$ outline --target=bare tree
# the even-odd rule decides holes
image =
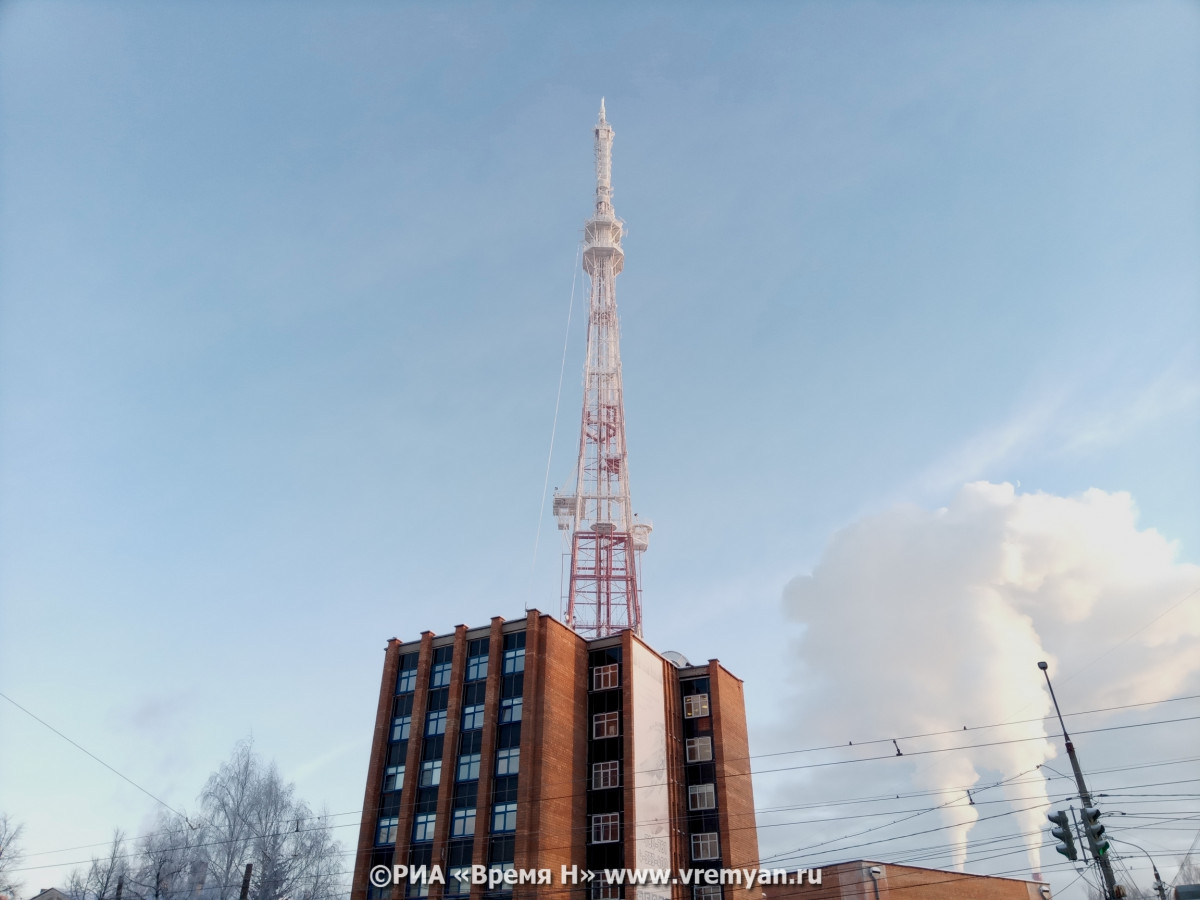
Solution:
[[[118,883],[128,872],[128,861],[125,849],[125,837],[122,830],[116,829],[107,853],[102,857],[93,857],[86,874],[76,870],[70,875],[65,893],[74,900],[115,900]]]
[[[130,854],[124,850],[124,836],[118,831],[107,856],[94,859],[85,874],[78,870],[71,875],[66,891],[72,900],[114,900],[117,880],[125,877],[125,900],[238,900],[245,864],[253,863],[252,900],[336,900],[339,894],[340,846],[331,836],[326,815],[314,816],[307,804],[295,797],[295,786],[283,780],[274,764],[264,763],[244,740],[208,779],[199,797],[200,813],[189,816],[163,812]]]
[[[1181,862],[1175,878],[1170,882],[1174,885],[1200,885],[1200,865],[1190,852]]]
[[[152,829],[139,840],[137,855],[131,867],[127,891],[145,900],[174,900],[195,889],[193,876],[205,831],[193,825],[184,817],[171,813],[160,813]]]
[[[240,889],[241,875],[246,862],[254,865],[251,893],[254,900],[333,900],[337,895],[340,845],[331,838],[326,818],[314,816],[307,804],[296,798],[294,785],[284,782],[275,765],[264,763],[253,751],[251,743],[239,742],[230,760],[210,777],[201,796],[201,814],[207,825],[204,844],[213,885],[204,892],[214,900],[232,900]]]
[[[14,823],[8,814],[0,813],[0,895],[11,898],[16,896],[21,886],[21,882],[15,880],[13,870],[20,866],[23,856],[19,843],[23,830],[23,825]]]

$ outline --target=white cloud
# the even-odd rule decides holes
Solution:
[[[1175,562],[1176,546],[1152,529],[1138,530],[1136,505],[1128,494],[1090,490],[1077,497],[1017,493],[1010,484],[966,484],[947,507],[933,511],[905,505],[861,520],[837,534],[810,575],[793,579],[783,591],[787,614],[806,628],[796,643],[795,691],[801,725],[791,726],[789,745],[908,735],[1033,718],[1027,725],[901,743],[913,755],[872,786],[865,765],[879,772],[884,763],[863,764],[853,778],[830,775],[853,793],[943,790],[929,805],[945,802],[938,842],[965,841],[977,818],[1000,810],[967,805],[963,790],[1033,769],[1056,755],[1057,730],[1036,719],[1051,711],[1036,662],[1047,659],[1067,711],[1141,702],[1200,691],[1200,592],[1181,602],[1200,586],[1200,567]],[[1026,841],[1029,870],[1041,871],[1037,846],[1045,829],[1046,785],[1036,780],[1004,790],[1014,806],[1006,831],[1034,835]],[[922,757],[915,751],[1022,737],[1032,740]],[[1088,741],[1094,767],[1116,754],[1114,739]],[[1164,757],[1175,732],[1156,732],[1156,747]],[[968,860],[965,842],[951,858],[960,867]],[[1195,728],[1174,742],[1182,757]],[[1107,724],[1092,715],[1079,728]]]

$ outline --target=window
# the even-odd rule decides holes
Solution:
[[[496,889],[497,893],[502,892],[512,894],[512,886],[503,881],[503,873],[510,871],[514,869],[514,862],[510,861],[494,861],[489,867],[489,871],[495,871],[501,873],[493,878],[489,875],[490,880],[489,884],[493,881],[499,885]]]
[[[592,843],[610,843],[618,841],[620,837],[620,813],[604,813],[591,816],[591,837]]]
[[[394,742],[408,739],[410,734],[411,720],[411,715],[400,716],[394,717],[393,721],[391,739]]]
[[[689,810],[703,810],[712,809],[716,807],[715,788],[714,784],[689,785]]]
[[[496,776],[502,776],[517,775],[519,771],[519,748],[499,749],[496,754]]]
[[[619,728],[620,716],[619,712],[605,712],[596,714],[593,718],[593,738],[596,739],[619,736]]]
[[[438,710],[427,713],[425,734],[429,736],[441,735],[445,734],[447,713],[446,710]]]
[[[385,776],[383,788],[383,792],[397,791],[402,790],[404,781],[405,769],[405,765],[395,765],[387,767],[385,771]]]
[[[398,673],[396,693],[400,694],[409,693],[415,690],[418,660],[418,654],[412,653],[400,657],[400,669]]]
[[[433,665],[431,672],[430,687],[431,689],[449,686],[451,673],[451,662],[447,661]]]
[[[525,650],[523,646],[512,649],[505,649],[503,659],[503,667],[502,674],[508,675],[523,672],[525,667]]]
[[[463,719],[462,730],[467,731],[482,729],[484,722],[484,706],[480,704],[465,707],[463,711]]]
[[[475,831],[476,808],[454,809],[451,827],[451,837],[468,837],[474,835]]]
[[[518,722],[522,720],[523,698],[519,697],[502,699],[500,710],[500,722],[505,723]]]
[[[516,830],[517,802],[494,803],[491,833],[512,832]]]
[[[602,666],[598,666],[593,669],[593,690],[601,690],[614,688],[618,687],[618,665],[614,663]]]
[[[434,833],[436,821],[436,813],[419,813],[415,815],[413,843],[433,841]]]
[[[480,761],[481,757],[479,753],[464,754],[459,758],[456,779],[458,781],[466,781],[478,779],[480,774]]]
[[[713,831],[691,835],[692,855],[692,860],[710,860],[719,859],[720,855],[719,851],[718,834]]]
[[[591,895],[592,900],[619,900],[620,896],[620,887],[605,880],[601,877],[592,882]]]
[[[696,885],[694,889],[694,900],[721,900],[722,894],[722,889],[720,885]]]
[[[713,757],[712,754],[712,745],[710,737],[698,737],[686,739],[686,759],[688,763],[711,761]]]
[[[488,657],[484,649],[484,655],[476,656],[472,656],[468,658],[466,673],[466,681],[477,681],[486,679],[488,672]]]
[[[707,693],[690,695],[684,697],[684,714],[685,718],[695,718],[709,715],[709,698]]]
[[[440,784],[442,759],[424,761],[421,765],[421,769],[419,782],[419,786],[423,788],[436,786]]]
[[[377,834],[375,844],[393,844],[396,840],[398,828],[398,817],[381,817],[378,822]]]
[[[448,871],[444,894],[450,896],[465,895],[469,893],[470,888],[471,866],[452,866]]]
[[[430,885],[427,880],[420,882],[409,882],[407,886],[405,896],[408,897],[428,897],[430,892]]]
[[[515,802],[518,798],[518,777],[513,775],[507,776],[498,776],[494,779],[493,786],[493,801],[496,803],[507,802]]]
[[[593,763],[592,774],[592,789],[603,789],[619,787],[620,781],[620,766],[619,761]]]

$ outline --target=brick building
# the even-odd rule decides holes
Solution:
[[[756,867],[758,854],[742,683],[715,660],[695,667],[678,654],[658,654],[631,631],[590,641],[536,609],[517,622],[497,618],[481,629],[460,626],[450,635],[423,634],[417,642],[390,641],[386,651],[355,866],[352,900],[400,900],[401,896],[492,898],[543,896],[597,900],[604,898],[761,900],[761,890],[727,886],[625,886],[600,883],[561,884],[561,866],[594,872],[618,868],[706,869]],[[452,875],[472,865],[499,870],[552,869],[553,885],[471,885]],[[446,884],[371,886],[369,870],[378,865],[442,866]]]
[[[766,900],[876,900],[951,900],[1048,900],[1051,896],[1049,886],[1043,883],[1018,879],[973,875],[958,872],[858,860],[823,868],[821,884],[785,885],[766,885],[760,888]],[[879,870],[872,878],[872,869]]]

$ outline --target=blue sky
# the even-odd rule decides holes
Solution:
[[[655,647],[721,659],[746,679],[753,735],[766,742],[782,715],[778,675],[796,655],[782,587],[815,566],[839,529],[902,503],[937,509],[976,479],[1072,498],[1091,488],[1131,494],[1145,527],[1176,541],[1179,564],[1200,564],[1200,311],[1200,13],[1187,3],[618,4],[604,9],[545,4],[10,4],[0,14],[0,669],[5,691],[159,795],[185,806],[236,740],[251,733],[315,805],[358,809],[383,641],[558,605],[559,540],[547,511],[532,561],[576,250],[593,189],[591,127],[602,95],[614,127],[615,208],[628,224],[627,265],[618,282],[634,507],[657,528],[645,564],[646,636]],[[151,812],[145,799],[10,707],[0,710],[4,807],[28,823],[28,851],[104,840],[114,824],[134,830]],[[570,476],[583,349],[578,283],[550,487]]]

